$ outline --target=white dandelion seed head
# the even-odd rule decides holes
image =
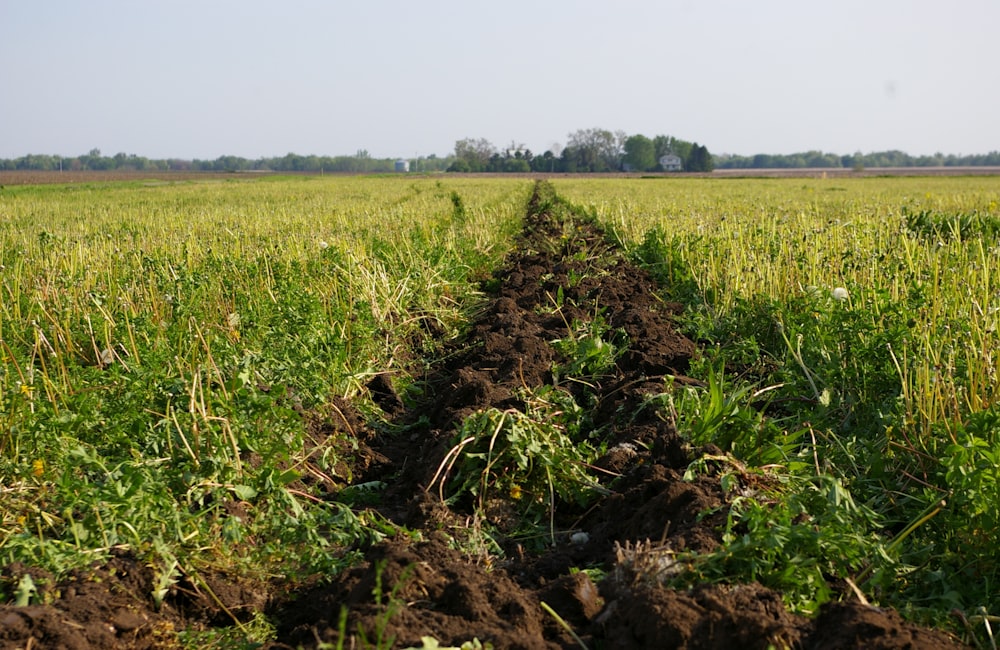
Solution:
[[[831,292],[831,296],[836,300],[841,301],[846,301],[849,297],[849,293],[847,289],[843,287],[835,287]]]

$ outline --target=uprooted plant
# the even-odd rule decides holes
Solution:
[[[564,503],[579,507],[588,504],[598,495],[607,492],[587,471],[599,451],[596,441],[590,439],[584,428],[585,413],[569,393],[549,385],[533,391],[523,391],[525,411],[490,409],[480,411],[465,419],[454,436],[454,445],[443,459],[429,487],[436,490],[441,499],[453,502],[466,495],[471,496],[478,511],[488,511],[493,502],[519,503],[518,530],[514,534],[535,534],[537,528],[547,517],[550,539],[555,542],[554,514],[557,504]]]

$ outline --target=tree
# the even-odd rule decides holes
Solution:
[[[595,172],[601,172],[619,169],[622,152],[623,133],[616,134],[604,129],[593,128],[578,130],[568,135],[568,143],[562,154],[564,160],[568,166],[566,171]],[[573,167],[572,171],[569,166]]]
[[[623,161],[632,171],[651,171],[657,166],[657,157],[653,141],[641,134],[637,134],[626,139],[624,143],[624,156]]]
[[[503,164],[503,171],[511,173],[526,173],[531,171],[531,169],[529,161],[522,157],[512,157],[506,159]]]
[[[478,139],[466,138],[456,142],[455,147],[455,156],[457,160],[464,161],[471,172],[478,172],[487,170],[489,166],[490,160],[497,152],[494,146],[487,140],[482,138]]]
[[[706,147],[693,142],[687,157],[684,160],[684,167],[686,171],[697,172],[710,172],[715,167],[711,156]]]
[[[672,144],[673,139],[671,136],[661,135],[657,135],[652,140],[654,147],[654,154],[657,160],[666,155],[674,153],[674,150]]]
[[[556,153],[550,148],[544,152],[541,156],[534,157],[530,162],[531,171],[554,173],[552,172],[562,171],[561,161]]]

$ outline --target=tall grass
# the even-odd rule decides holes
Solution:
[[[742,301],[758,298],[786,302],[815,290],[848,289],[852,309],[868,312],[872,325],[878,325],[884,307],[906,305],[913,320],[904,350],[893,350],[899,362],[907,412],[921,434],[929,434],[934,424],[947,425],[995,403],[1000,393],[997,375],[1000,365],[994,344],[1000,309],[1000,288],[996,269],[1000,268],[1000,240],[995,232],[968,231],[965,236],[950,236],[950,225],[970,213],[1000,215],[1000,183],[992,179],[899,178],[838,180],[722,180],[688,183],[647,181],[625,185],[617,181],[558,182],[557,189],[570,200],[594,208],[628,246],[637,248],[653,229],[665,234],[702,300],[702,307],[721,317]],[[929,211],[940,216],[941,226],[939,233],[914,231],[907,227],[907,212]]]

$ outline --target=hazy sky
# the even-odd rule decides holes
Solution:
[[[486,138],[499,147],[516,140],[539,154],[577,129],[595,127],[649,135],[666,134],[705,144],[712,153],[789,153],[814,149],[841,154],[897,149],[913,154],[990,152],[1000,148],[1000,0],[503,0],[356,0],[0,0],[0,159],[35,153],[78,155],[96,147],[106,155],[122,152],[146,156],[212,159],[227,153],[251,158],[289,153],[339,155],[366,149],[375,157],[448,154],[461,137]]]

